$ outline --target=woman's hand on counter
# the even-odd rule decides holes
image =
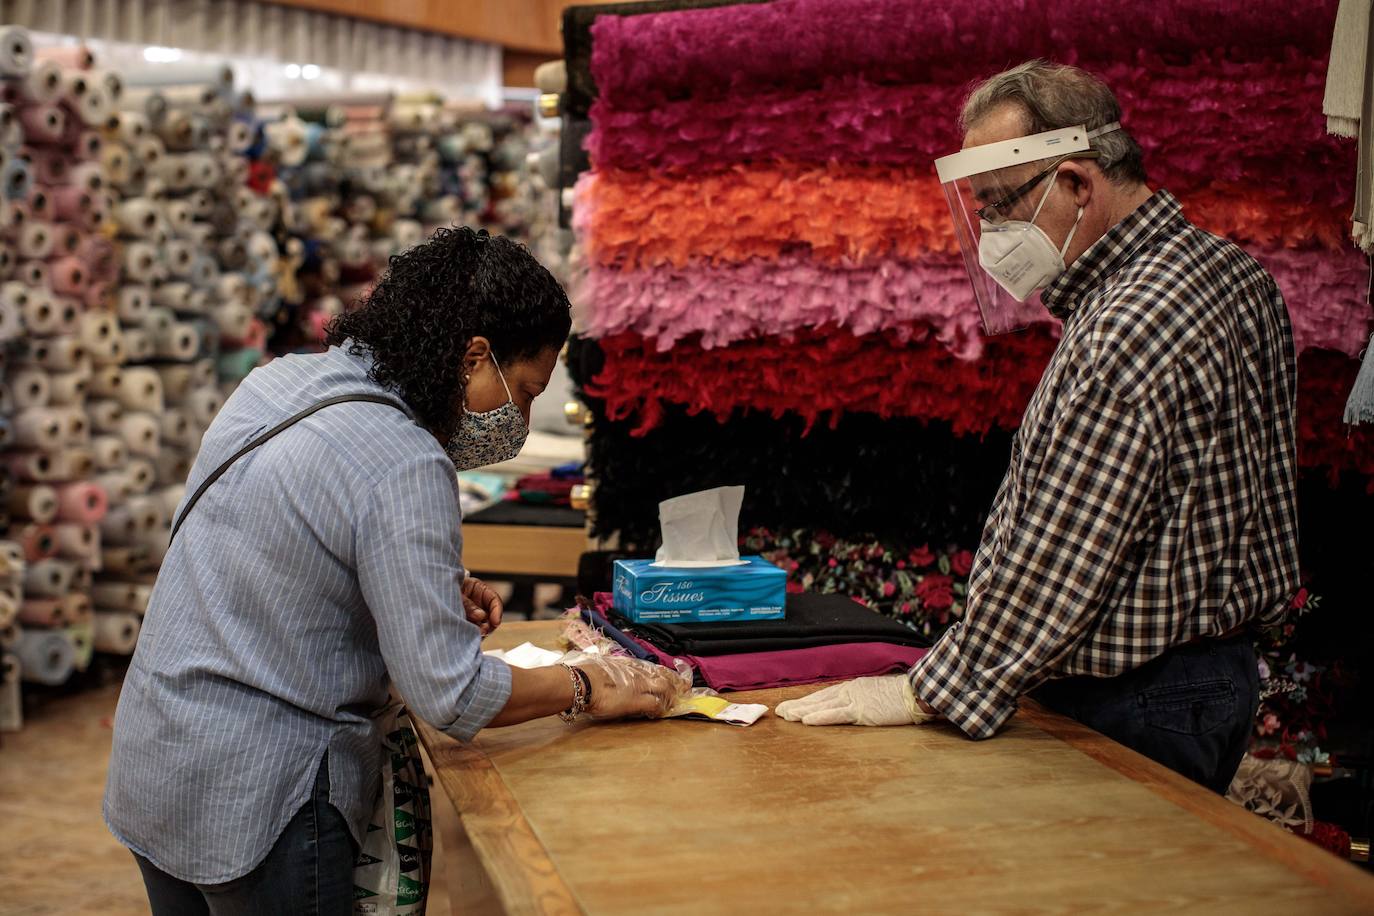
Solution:
[[[688,689],[691,685],[673,670],[636,659],[616,657],[596,658],[580,659],[575,666],[587,674],[591,686],[586,713],[595,719],[614,719],[638,717],[658,717],[664,715],[680,693]],[[562,712],[573,707],[574,693],[567,666],[555,665],[536,669],[511,668],[511,694],[501,712],[488,723],[489,727],[503,727]]]
[[[613,719],[639,717],[660,717],[665,714],[680,693],[689,687],[674,670],[638,659],[618,657],[580,659],[575,665],[587,673],[592,682],[587,713],[596,719]]]

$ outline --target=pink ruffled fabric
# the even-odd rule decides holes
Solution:
[[[1133,48],[1179,60],[1222,46],[1234,60],[1278,58],[1290,47],[1306,58],[1326,59],[1338,0],[1303,3],[1280,0],[1161,0],[1129,8],[1093,0],[961,0],[957,3],[919,3],[908,0],[779,0],[766,4],[753,4],[625,17],[602,16],[593,24],[592,72],[602,98],[619,110],[644,110],[681,98],[748,94],[775,89],[811,89],[831,77],[855,74],[877,84],[960,84],[1036,56],[1083,62],[1118,60]]]
[[[1123,122],[1145,148],[1151,180],[1180,194],[1221,181],[1242,182],[1251,189],[1281,188],[1306,200],[1349,207],[1355,147],[1326,134],[1321,110],[1326,65],[1291,53],[1276,60],[1242,63],[1204,57],[1179,66],[1157,58],[1106,65],[1096,71],[1116,91],[1125,112]],[[960,148],[961,138],[956,121],[967,87],[949,84],[879,85],[851,75],[833,78],[820,87],[717,98],[697,97],[667,103],[647,111],[617,109],[601,99],[592,106],[593,130],[585,144],[597,168],[697,172],[745,163],[789,161],[811,165],[834,162],[919,167]],[[1309,176],[1295,188],[1287,186],[1294,173]]]
[[[913,262],[885,259],[866,266],[828,267],[793,252],[772,263],[755,259],[741,264],[628,271],[592,265],[574,284],[573,297],[580,332],[596,338],[629,332],[653,341],[655,348],[663,353],[695,334],[702,349],[711,349],[769,334],[784,336],[829,323],[859,336],[890,330],[900,342],[908,341],[914,322],[930,326],[936,339],[961,360],[976,360],[984,354],[980,315],[961,259],[933,256]],[[1022,305],[1024,324],[1058,324],[1036,299]]]
[[[1303,252],[1286,249],[1249,248],[1250,253],[1271,273],[1287,302],[1292,323],[1295,348],[1298,353],[1311,349],[1333,350],[1356,357],[1367,344],[1374,312],[1365,299],[1370,273],[1365,258],[1358,250],[1350,249],[1339,252]]]
[[[888,331],[906,343],[914,322],[931,328],[935,339],[959,359],[974,360],[983,356],[985,338],[965,269],[956,257],[931,256],[914,261],[889,258],[863,265],[827,266],[796,252],[774,262],[752,259],[743,263],[629,270],[593,265],[580,275],[572,289],[580,330],[593,338],[629,333],[654,341],[656,351],[666,352],[693,335],[701,335],[693,344],[707,350],[766,335],[786,336],[826,324],[835,325],[859,336]],[[1353,249],[1308,252],[1250,246],[1248,250],[1271,272],[1288,303],[1297,353],[1318,347],[1357,356],[1369,338],[1372,311],[1364,299],[1368,270],[1363,256]],[[1022,306],[1024,324],[1057,324],[1035,299]]]

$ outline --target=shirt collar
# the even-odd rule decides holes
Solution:
[[[1052,283],[1041,292],[1041,301],[1055,317],[1064,320],[1076,309],[1086,294],[1090,292],[1132,260],[1143,247],[1160,232],[1183,218],[1181,206],[1171,193],[1160,189],[1083,253]]]

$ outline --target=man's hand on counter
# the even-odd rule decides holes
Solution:
[[[861,678],[828,687],[802,698],[783,702],[776,707],[776,714],[787,720],[800,722],[806,725],[827,725],[850,724],[873,726],[907,725],[924,722],[937,717],[932,709],[914,696],[908,675],[901,675]]]
[[[479,627],[482,637],[487,636],[500,625],[503,611],[503,604],[496,591],[479,579],[468,577],[462,584],[462,595],[466,617],[468,621]]]

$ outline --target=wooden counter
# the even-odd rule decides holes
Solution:
[[[464,881],[454,912],[629,914],[1023,912],[1374,913],[1374,877],[1079,725],[1027,702],[1008,728],[993,740],[972,743],[948,725],[901,728],[807,727],[768,715],[748,729],[684,720],[565,724],[554,718],[484,732],[467,746],[422,725],[420,734],[436,769],[435,805],[447,795],[458,811],[466,835]],[[526,640],[552,647],[557,623],[509,623],[487,641],[491,648],[512,647]],[[816,689],[807,687],[730,695],[744,702],[775,703]]]

